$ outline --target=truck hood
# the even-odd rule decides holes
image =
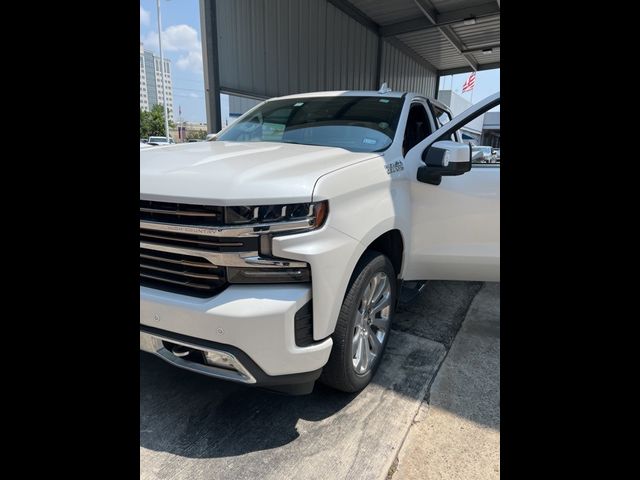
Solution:
[[[311,198],[315,183],[320,176],[337,169],[371,158],[379,157],[379,153],[354,153],[341,148],[266,142],[236,142],[210,141],[144,149],[140,151],[140,197],[148,200],[225,205],[309,202]]]

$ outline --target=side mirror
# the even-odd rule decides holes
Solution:
[[[217,133],[210,133],[212,134],[207,134],[205,142],[206,141],[216,141],[217,139]]]
[[[425,165],[418,168],[417,175],[417,180],[421,182],[435,185],[439,185],[443,176],[454,176],[463,174],[467,172],[471,169],[471,146],[466,144],[450,141],[439,141],[434,143],[427,149],[423,152],[422,157]]]

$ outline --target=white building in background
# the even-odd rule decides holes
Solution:
[[[461,113],[472,105],[470,101],[458,94],[449,90],[440,90],[438,93],[438,100],[447,105],[448,105],[452,112],[453,116],[455,116]],[[484,114],[478,117],[460,129],[462,136],[462,140],[466,143],[471,143],[474,145],[480,145],[483,128]]]
[[[165,97],[165,92],[163,87],[161,63],[160,57],[155,55],[150,51],[144,50],[142,41],[140,43],[140,108],[145,111],[149,111],[154,105],[159,104],[164,105]],[[168,118],[174,120],[173,109],[173,90],[171,76],[171,61],[165,58],[164,60],[165,70],[166,98],[168,110]]]

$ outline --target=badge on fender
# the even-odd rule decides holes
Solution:
[[[404,170],[404,166],[402,161],[397,161],[396,162],[389,164],[385,164],[385,168],[387,172],[387,174],[391,175],[393,173],[398,172]]]

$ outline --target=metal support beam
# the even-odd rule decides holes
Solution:
[[[441,76],[455,75],[456,74],[471,72],[473,70],[469,67],[459,67],[461,68],[456,68],[438,71],[438,74]],[[478,71],[480,71],[500,68],[500,62],[494,62],[496,63],[482,64],[478,65]]]
[[[382,78],[381,80],[382,59],[383,47],[383,43],[384,39],[379,35],[377,38],[377,47],[376,80],[375,87],[377,89],[381,88]]]
[[[366,14],[349,2],[345,0],[326,0],[331,4],[346,14],[353,19],[357,21],[378,35],[379,35],[380,26],[368,17]]]
[[[485,50],[500,48],[500,43],[493,43],[491,44],[479,45],[472,47],[466,49],[462,51],[463,54],[472,53],[479,53]]]
[[[216,14],[216,0],[200,0],[201,35],[203,52],[203,61],[205,88],[205,98],[208,129],[208,133],[216,133],[222,129],[220,102],[219,71],[218,54]]]
[[[436,18],[438,23],[462,23],[465,19],[474,18],[478,19],[488,17],[500,16],[500,9],[494,1],[482,4],[456,10],[437,14]]]
[[[462,23],[469,18],[482,19],[492,19],[499,18],[500,14],[500,9],[493,3],[483,4],[454,11],[435,15],[436,23],[432,23],[429,19],[424,16],[380,27],[380,35],[385,36],[396,35],[435,28],[443,26]]]
[[[464,54],[463,51],[465,47],[450,26],[445,26],[441,27],[437,27],[438,29],[464,59],[471,67],[474,71],[478,71],[478,65],[474,58],[469,54]],[[438,23],[437,18],[437,11],[430,2],[429,0],[413,0],[422,12],[425,17],[434,25]]]

